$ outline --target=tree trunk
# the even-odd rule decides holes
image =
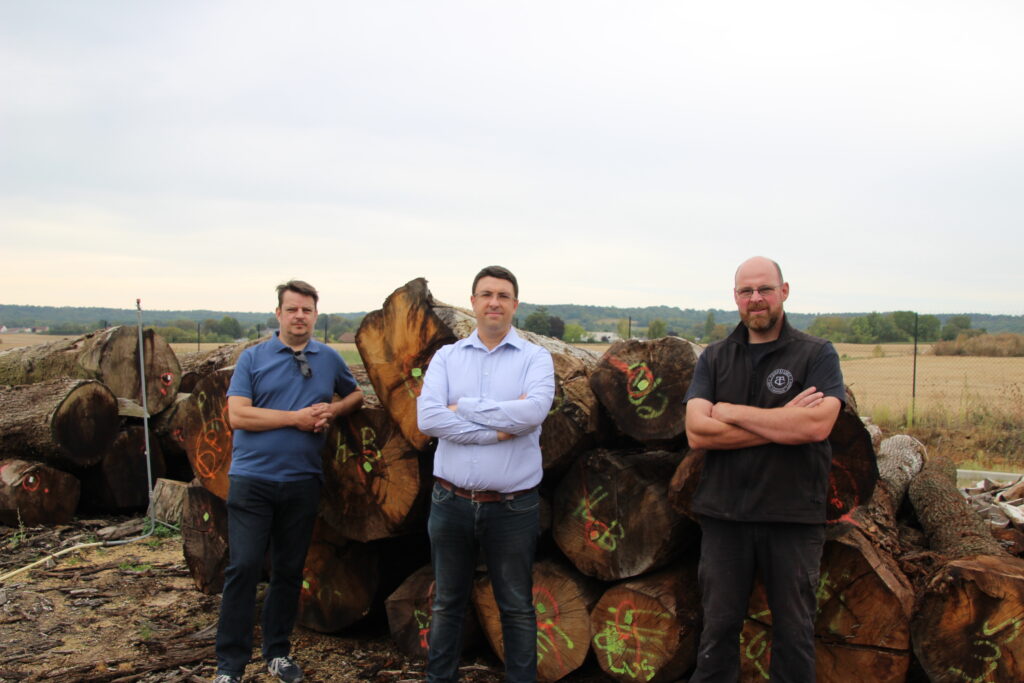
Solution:
[[[266,341],[267,337],[224,345],[211,350],[186,353],[181,356],[180,361],[182,378],[178,391],[184,393],[191,393],[200,379],[216,371],[226,367],[235,365],[242,352],[247,348]]]
[[[919,662],[931,681],[941,682],[980,681],[1002,682],[1024,681],[1024,561],[1014,557],[983,555],[949,562],[935,575],[918,597],[917,610],[912,622],[913,647]]]
[[[322,537],[318,527],[306,557],[303,573],[303,584],[299,599],[298,623],[307,628],[324,633],[332,633],[354,623],[369,614],[378,583],[378,556],[372,545],[354,542],[336,544]]]
[[[855,679],[883,683],[897,683],[905,681],[910,662],[910,618],[914,597],[910,584],[899,570],[894,559],[878,549],[863,532],[850,525],[844,525],[837,537],[826,542],[822,558],[818,591],[818,610],[815,624],[817,683],[846,683],[856,671]],[[771,616],[762,584],[758,581],[752,596],[741,639],[742,681],[764,680],[769,670],[771,651]]]
[[[183,434],[185,449],[194,474],[203,486],[222,499],[226,501],[229,487],[228,473],[232,455],[232,431],[228,417],[226,393],[233,373],[233,366],[217,371],[201,379],[197,384],[187,405],[177,408],[185,411]]]
[[[695,664],[700,632],[700,598],[695,565],[690,561],[681,568],[665,571],[615,585],[605,592],[591,613],[593,638],[592,643],[600,667],[609,676],[617,681],[656,683],[677,680]]]
[[[548,560],[536,562],[533,569],[533,600],[537,621],[537,679],[543,681],[556,681],[566,676],[581,666],[588,652],[591,635],[590,610],[596,602],[599,594],[596,584],[570,568]],[[489,574],[476,580],[473,592],[473,600],[484,633],[498,657],[505,661],[500,616]]]
[[[667,496],[668,481],[681,455],[662,451],[625,453],[597,450],[579,458],[561,481],[556,492],[552,526],[554,539],[562,551],[583,574],[606,580],[616,580],[639,575],[663,567],[697,536],[696,526],[671,508]]]
[[[599,428],[600,406],[590,386],[590,374],[596,366],[596,361],[588,362],[577,357],[558,352],[551,352],[555,373],[555,397],[551,408],[542,426],[540,441],[544,471],[562,472],[582,450],[593,446]]]
[[[187,488],[182,511],[182,534],[184,558],[197,589],[206,594],[217,594],[223,589],[224,574],[229,558],[228,535],[228,516],[226,502],[196,482]]]
[[[138,351],[138,329],[134,326],[118,326],[93,332],[79,338],[11,349],[0,353],[0,384],[26,384],[64,377],[101,380],[118,397],[130,398],[142,404]],[[147,408],[150,414],[156,414],[173,402],[180,382],[180,366],[172,348],[150,329],[143,332],[146,375]]]
[[[385,604],[390,633],[399,650],[405,655],[423,660],[427,658],[429,647],[429,636],[432,619],[432,605],[434,597],[434,578],[432,566],[426,565],[413,573],[386,599]],[[470,648],[480,639],[480,626],[475,611],[469,609],[463,627],[463,637],[464,649]]]
[[[921,470],[910,483],[909,496],[919,521],[927,536],[930,549],[951,559],[957,559],[977,555],[1008,555],[993,537],[988,526],[970,506],[956,487],[956,465],[946,457],[933,457],[926,462]]]
[[[187,482],[164,478],[160,478],[156,482],[153,491],[150,510],[148,510],[156,520],[181,528],[185,497],[189,486]]]
[[[150,437],[150,475],[147,471],[145,427],[141,426],[131,426],[120,432],[114,442],[103,455],[99,463],[83,471],[80,476],[82,491],[81,501],[84,508],[107,512],[126,512],[144,509],[148,506],[150,484],[166,473],[163,458],[158,442]]]
[[[356,344],[378,397],[398,425],[406,440],[417,450],[423,450],[431,439],[417,428],[416,402],[430,358],[437,349],[456,340],[455,336],[433,311],[433,299],[423,278],[418,278],[397,289],[385,300],[382,309],[371,312],[365,316],[356,334]]]
[[[102,383],[92,380],[68,379],[64,378],[11,387],[0,387],[0,455],[44,461],[61,466],[84,466],[95,464],[117,436],[119,427],[118,403],[113,393]]]
[[[151,432],[158,442],[164,457],[168,478],[189,482],[195,476],[188,458],[187,449],[185,445],[185,430],[188,412],[193,405],[191,401],[191,394],[179,392],[174,403],[150,420]]]
[[[848,400],[840,412],[828,438],[832,451],[832,458],[827,499],[827,519],[831,523],[849,518],[852,512],[871,499],[878,479],[877,460],[870,435],[856,411],[856,405],[851,394],[847,392]]]
[[[431,458],[414,450],[402,435],[397,425],[383,408],[363,408],[333,423],[327,436],[323,460],[325,483],[321,514],[326,521],[346,538],[363,542],[406,533],[424,524],[431,479]]]
[[[878,450],[878,466],[880,479],[884,483],[898,508],[902,501],[913,478],[920,472],[927,457],[926,447],[914,437],[907,435],[895,435],[882,441]]]
[[[80,484],[78,479],[72,475],[39,463],[15,459],[0,460],[0,523],[13,527],[47,524],[66,524],[72,520],[80,496]]]
[[[690,383],[698,356],[690,342],[674,337],[664,337],[650,341],[628,340],[617,342],[608,349],[590,378],[591,387],[620,430],[627,435],[645,444],[673,448],[685,444],[685,406],[683,399]]]
[[[826,516],[829,523],[849,521],[856,510],[870,500],[874,492],[878,476],[878,467],[870,435],[857,415],[852,401],[848,401],[838,417],[829,436],[832,458],[827,497]],[[670,483],[669,494],[673,509],[692,518],[690,505],[698,484],[705,457],[712,457],[702,450],[692,451],[679,465]]]

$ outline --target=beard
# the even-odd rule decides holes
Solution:
[[[780,317],[782,311],[772,311],[768,306],[757,309],[744,311],[740,313],[741,320],[748,329],[760,332],[774,328]],[[752,313],[760,312],[765,310],[768,315],[752,315]]]

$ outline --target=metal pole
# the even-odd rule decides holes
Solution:
[[[141,310],[141,299],[136,299],[137,309],[138,348],[141,396],[143,410],[145,449],[147,472],[147,483],[151,522],[151,529],[155,524],[155,511],[152,504],[153,493],[150,443],[149,432],[149,419],[144,350]]]
[[[913,427],[916,404],[916,376],[918,352],[918,336],[919,332],[918,323],[918,313],[915,312],[914,342],[913,363],[912,386],[912,397],[910,411],[908,417],[908,426]]]
[[[201,327],[201,323],[197,321],[196,325],[197,331],[196,344],[197,342],[197,353],[200,349]]]
[[[329,315],[324,314],[324,344],[328,343],[328,335],[329,319]]]

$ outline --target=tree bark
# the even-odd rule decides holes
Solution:
[[[119,430],[118,403],[113,393],[103,384],[97,381],[64,378],[11,387],[0,387],[0,454],[34,460],[41,460],[59,466],[86,466],[97,463],[105,450],[114,442]]]
[[[622,432],[644,444],[673,448],[685,445],[685,406],[683,399],[691,381],[698,356],[690,342],[674,337],[665,337],[650,341],[628,340],[617,342],[608,348],[590,379],[591,388]]]
[[[363,408],[333,423],[327,436],[323,460],[325,482],[321,516],[346,538],[364,542],[396,535],[413,530],[425,521],[427,497],[431,486],[431,458],[417,451],[406,441],[397,425],[383,408]]]
[[[951,559],[958,559],[976,555],[1008,556],[999,543],[994,539],[988,526],[965,500],[956,487],[956,465],[946,457],[933,457],[926,462],[921,470],[910,483],[909,496],[919,521],[927,536],[930,549]]]
[[[184,444],[189,462],[196,477],[202,485],[223,500],[227,499],[229,484],[228,476],[232,455],[232,432],[227,411],[227,392],[233,371],[233,366],[209,374],[198,382],[187,404],[178,408],[185,411],[183,433]]]
[[[183,554],[196,588],[206,594],[215,594],[222,591],[225,571],[229,557],[227,507],[223,500],[194,481],[187,489],[182,511],[182,526]]]
[[[181,528],[185,497],[189,486],[187,482],[164,478],[160,478],[156,481],[151,502],[151,507],[149,511],[156,520]]]
[[[700,632],[700,598],[695,563],[687,562],[680,568],[656,573],[612,586],[602,596],[591,613],[593,638],[592,643],[600,667],[609,676],[617,681],[656,683],[678,680],[696,661]]]
[[[81,472],[82,495],[81,502],[84,508],[107,512],[126,512],[144,509],[148,506],[150,485],[165,474],[166,470],[161,450],[156,439],[150,438],[150,464],[147,472],[145,427],[141,426],[130,426],[120,432],[114,442],[104,453],[99,463]]]
[[[579,458],[561,481],[556,492],[552,527],[554,538],[559,547],[580,571],[587,575],[610,581],[631,577],[663,567],[698,536],[693,523],[672,509],[667,497],[668,481],[681,456],[675,453],[652,451],[626,453],[598,450]]]
[[[1024,680],[1024,561],[1014,557],[983,555],[951,561],[934,575],[918,598],[917,609],[912,622],[913,649],[930,681],[943,682],[979,681],[1004,682]]]
[[[590,610],[596,602],[599,595],[597,584],[579,574],[575,570],[549,560],[536,562],[533,571],[533,602],[537,619],[537,679],[543,681],[556,681],[570,674],[582,665],[588,652],[591,635]],[[500,617],[489,574],[477,579],[473,592],[473,600],[484,633],[498,657],[505,661]]]
[[[907,435],[895,435],[882,441],[878,449],[878,466],[880,479],[885,484],[897,507],[901,504],[913,479],[921,470],[927,458],[926,447],[914,437]]]
[[[423,278],[417,278],[400,287],[387,297],[381,309],[371,312],[365,316],[356,334],[356,344],[378,397],[400,429],[406,440],[417,450],[424,450],[431,438],[419,431],[417,424],[416,402],[429,361],[437,349],[456,340],[455,336],[433,311],[434,301]]]
[[[390,633],[399,650],[408,656],[423,660],[427,659],[429,648],[429,637],[432,620],[432,605],[434,597],[434,578],[432,566],[427,565],[413,572],[385,601],[385,607]],[[469,609],[463,627],[463,637],[464,649],[470,648],[480,639],[480,626],[475,611]]]
[[[80,484],[78,479],[72,475],[36,462],[14,459],[0,460],[0,523],[13,527],[47,524],[66,524],[72,520],[80,496]]]
[[[97,331],[74,339],[11,349],[0,353],[0,384],[26,384],[64,377],[101,380],[118,397],[130,398],[142,404],[138,351],[138,329],[134,326],[118,326]],[[150,414],[156,414],[173,402],[180,382],[180,365],[171,347],[150,329],[143,332],[147,407]]]
[[[369,614],[378,585],[378,556],[372,545],[354,542],[337,544],[325,539],[318,528],[307,554],[303,574],[303,585],[300,593],[298,623],[310,629],[324,633],[332,633],[354,623]]]
[[[182,378],[178,391],[182,393],[191,393],[200,379],[223,368],[235,365],[242,352],[250,347],[266,341],[267,337],[224,345],[211,350],[186,353],[181,356],[180,361]]]

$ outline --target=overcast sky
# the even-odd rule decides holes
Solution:
[[[397,286],[422,275],[438,299],[466,305],[472,277],[484,264],[503,264],[519,275],[521,299],[533,303],[732,308],[732,275],[740,260],[759,253],[779,260],[792,289],[787,309],[798,312],[886,311],[1023,313],[1024,283],[1024,4],[1012,1],[713,2],[512,2],[207,2],[0,0],[0,303],[132,308],[138,296],[147,309],[271,310],[276,283],[297,276],[320,288],[322,312],[371,311]]]

